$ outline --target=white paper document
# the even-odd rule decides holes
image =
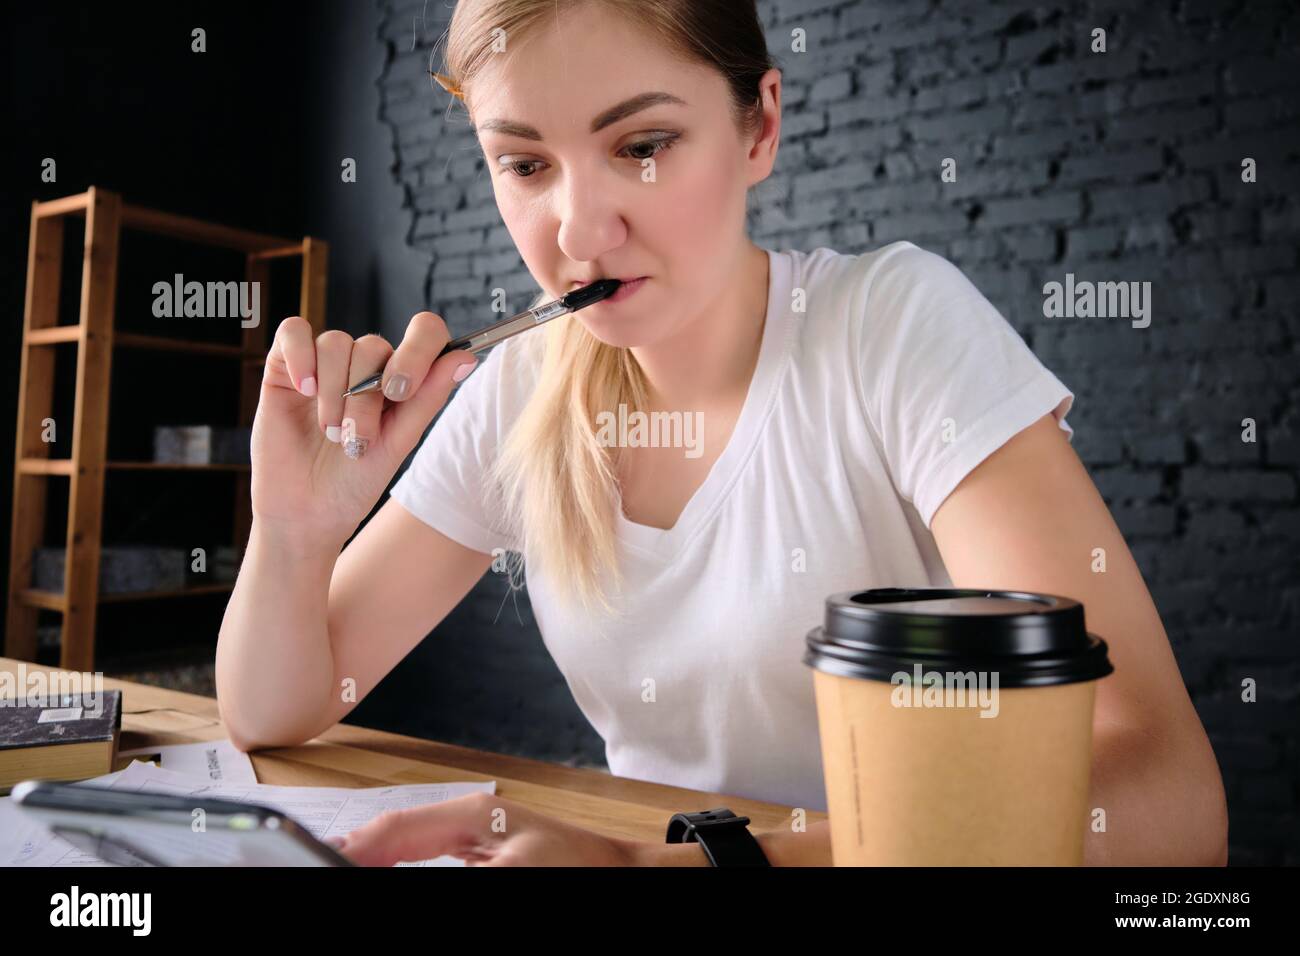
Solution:
[[[214,798],[253,803],[277,809],[298,822],[317,838],[344,834],[358,828],[388,810],[442,802],[476,792],[495,793],[496,781],[396,785],[363,789],[285,786],[205,780],[198,776],[162,769],[151,763],[137,760],[121,771],[83,782],[118,790]],[[104,862],[52,834],[5,797],[0,800],[0,866],[108,866]],[[401,863],[397,866],[464,866],[464,861],[450,855],[431,859]]]
[[[204,742],[173,745],[163,745],[120,751],[118,756],[133,756],[140,760],[155,755],[159,757],[159,766],[163,769],[205,778],[214,781],[246,783],[258,783],[251,759],[248,754],[235,748],[231,742],[225,739]]]

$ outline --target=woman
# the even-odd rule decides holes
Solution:
[[[811,673],[800,661],[803,636],[820,618],[826,594],[870,586],[990,587],[1067,594],[1086,604],[1089,629],[1106,637],[1117,672],[1098,686],[1091,806],[1107,808],[1108,832],[1088,834],[1088,863],[1223,863],[1227,817],[1218,769],[1148,592],[1117,528],[1069,443],[1072,395],[948,260],[902,241],[861,255],[762,250],[744,234],[747,192],[771,173],[779,142],[782,88],[753,5],[729,0],[636,0],[558,4],[553,0],[461,0],[448,30],[446,85],[463,99],[484,152],[500,214],[545,300],[602,276],[642,280],[632,292],[498,345],[459,391],[376,516],[338,553],[473,362],[463,351],[434,359],[449,337],[438,315],[416,314],[396,350],[381,338],[328,331],[313,341],[304,319],[285,319],[269,352],[253,437],[253,527],[244,564],[224,620],[217,656],[219,699],[230,737],[243,749],[299,743],[333,726],[453,608],[501,552],[523,554],[530,598],[544,639],[620,775],[825,810]],[[352,834],[343,851],[360,862],[382,864],[452,854],[480,864],[707,864],[698,847],[610,839],[491,796],[388,815]],[[697,440],[656,448],[596,427],[623,407],[703,424]],[[830,864],[828,827],[758,836],[773,864]],[[343,389],[382,368],[385,392],[341,399]],[[495,807],[507,808],[508,833],[492,832]],[[1096,547],[1106,549],[1107,572],[1093,573]]]

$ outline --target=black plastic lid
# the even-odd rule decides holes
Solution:
[[[1093,680],[1113,673],[1104,639],[1086,632],[1083,607],[1077,600],[1053,595],[997,590],[941,588],[880,588],[836,593],[827,598],[824,624],[809,632],[803,662],[816,669],[840,676],[889,681],[900,671],[911,673],[918,663],[923,670],[958,671],[997,671],[999,687],[1045,686]]]

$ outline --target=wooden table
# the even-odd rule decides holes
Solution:
[[[366,787],[418,783],[495,780],[498,794],[565,821],[606,835],[662,843],[671,814],[725,806],[751,819],[753,833],[789,827],[792,807],[730,795],[703,792],[617,777],[602,771],[572,768],[339,723],[325,733],[300,746],[262,750],[250,754],[259,783],[280,785]],[[228,738],[213,698],[104,677],[103,688],[123,691],[121,750]],[[0,657],[0,671],[18,676],[19,661]],[[826,820],[826,813],[807,810],[808,824]],[[26,672],[57,670],[23,662]],[[114,769],[125,767],[133,758],[120,758]]]

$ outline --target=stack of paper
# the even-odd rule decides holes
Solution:
[[[495,793],[495,781],[401,785],[362,789],[258,785],[249,758],[226,741],[129,750],[123,754],[161,754],[162,767],[137,759],[125,769],[81,783],[119,790],[216,798],[254,803],[279,810],[309,830],[317,839],[344,834],[360,827],[387,810],[443,802],[476,792]],[[110,866],[51,833],[6,798],[0,798],[0,866]],[[449,855],[428,860],[396,864],[400,866],[464,866],[464,861]]]

